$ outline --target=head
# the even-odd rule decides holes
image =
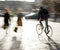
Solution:
[[[22,7],[21,9],[20,7],[18,10],[18,13],[22,13],[23,11]]]
[[[5,12],[8,13],[9,13],[10,9],[9,8],[5,8]]]
[[[43,9],[43,7],[40,7],[40,9]]]

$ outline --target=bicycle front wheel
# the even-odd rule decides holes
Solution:
[[[36,31],[38,35],[41,35],[43,30],[44,29],[42,29],[40,24],[37,24],[36,27]]]
[[[45,28],[45,32],[47,36],[52,37],[53,31],[52,27],[49,25],[48,26],[48,31],[46,26]],[[48,33],[47,34],[47,32],[48,32]]]

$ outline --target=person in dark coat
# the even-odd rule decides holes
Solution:
[[[5,8],[4,19],[4,28],[5,28],[9,26],[9,19],[10,15],[9,12],[9,8]]]
[[[40,17],[39,21],[42,29],[44,28],[42,22],[44,20],[45,20],[46,26],[48,31],[48,20],[49,14],[48,10],[42,7],[40,7],[40,9],[38,13],[39,18]]]

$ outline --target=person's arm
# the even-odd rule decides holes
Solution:
[[[41,10],[39,10],[38,15],[40,21],[41,18]]]
[[[11,17],[9,13],[8,15],[9,17],[8,16],[9,21],[11,21]]]

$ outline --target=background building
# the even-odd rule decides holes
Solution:
[[[60,3],[60,0],[12,0],[14,1],[10,0],[0,0],[0,9],[5,9],[3,8],[8,7],[15,11],[19,8],[22,8],[26,11],[30,11],[35,8],[35,9],[41,7],[39,6],[44,5],[48,6],[48,10],[49,8],[50,12],[53,12],[53,10],[59,11],[60,13],[60,5],[59,7]]]

